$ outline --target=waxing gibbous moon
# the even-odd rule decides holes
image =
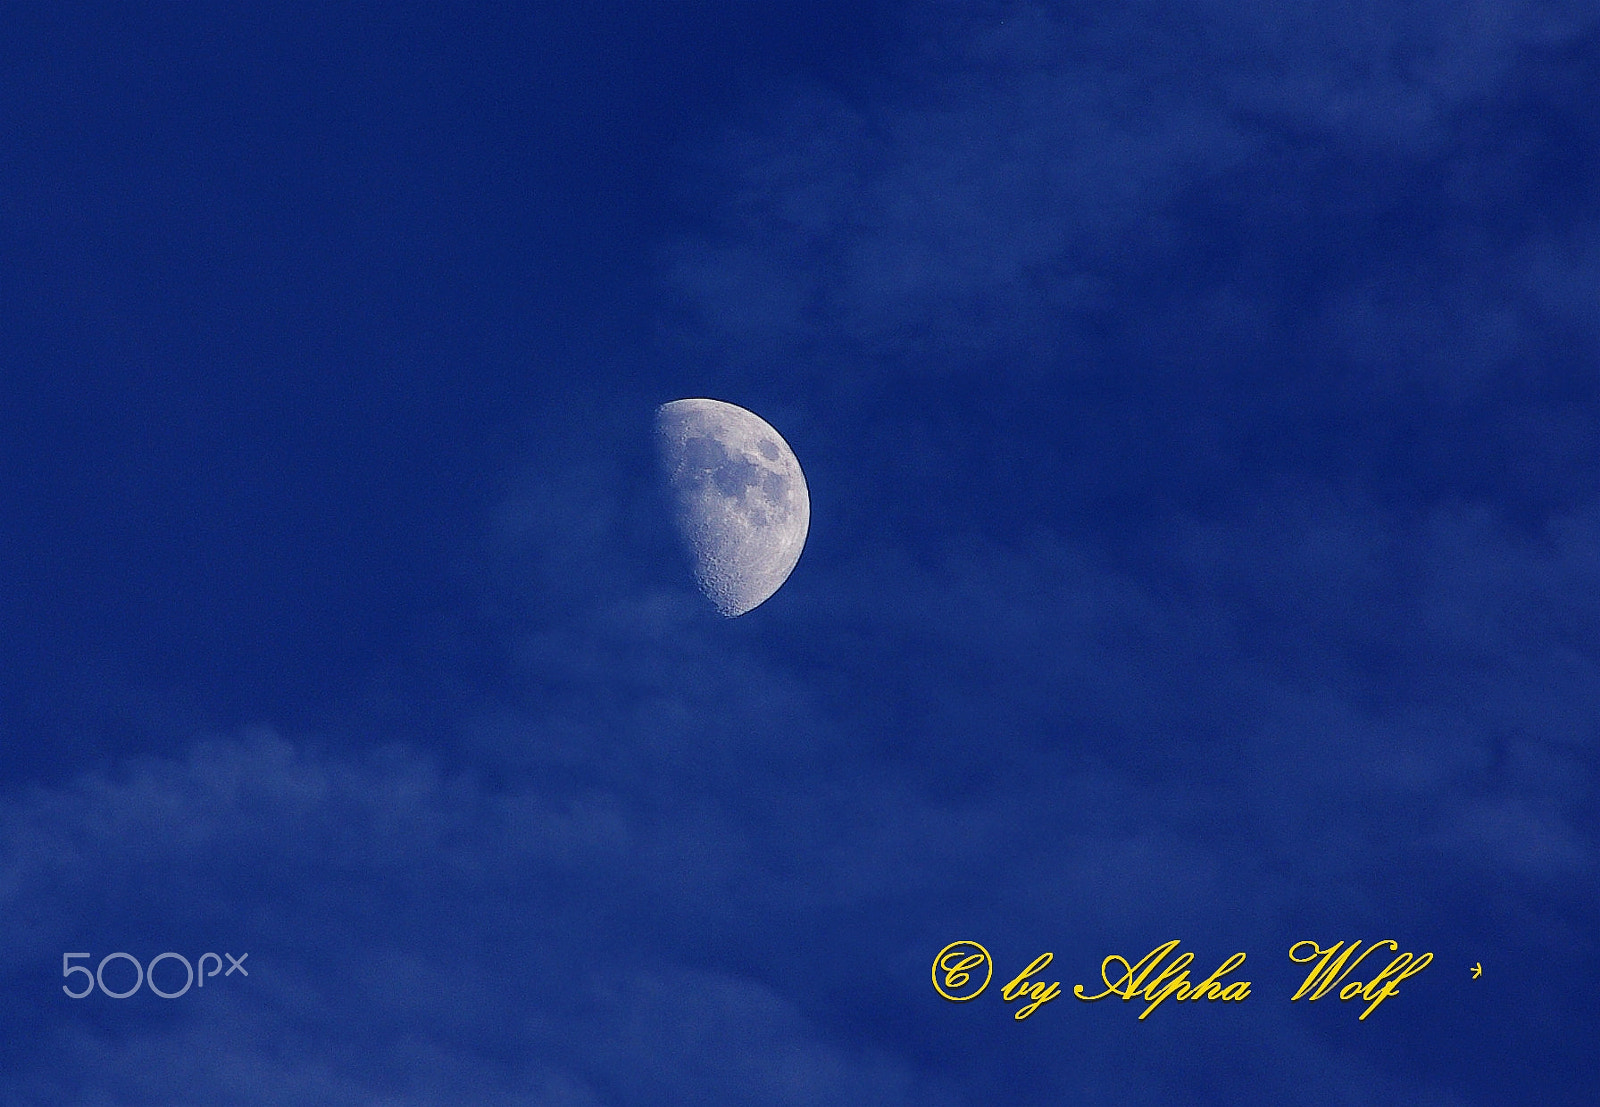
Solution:
[[[799,559],[809,528],[809,493],[795,454],[774,428],[750,411],[729,403],[704,398],[676,400],[661,406],[656,413],[656,444],[677,530],[688,553],[699,588],[723,616],[736,617],[762,604],[785,582]]]

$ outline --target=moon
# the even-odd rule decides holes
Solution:
[[[677,530],[687,552],[700,589],[722,615],[732,618],[746,613],[770,598],[788,578],[799,558],[808,533],[810,513],[809,492],[797,458],[782,436],[764,420],[740,406],[712,399],[696,398],[672,401],[657,409],[655,424],[657,451]]]

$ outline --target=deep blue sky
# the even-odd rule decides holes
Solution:
[[[336,6],[6,5],[0,18],[0,1104],[1492,1104],[1593,1099],[1600,943],[1600,107],[1600,13],[1576,0],[1479,5],[810,3]],[[811,541],[788,584],[748,616],[723,621],[696,592],[661,517],[649,447],[652,408],[683,396],[719,397],[759,412],[795,447],[812,489]],[[1071,999],[1110,953],[1135,958],[1176,937],[1202,974],[1245,949],[1246,1003],[1137,1009]],[[1291,942],[1361,939],[1436,956],[1364,1023],[1355,1004],[1295,1002]],[[249,970],[174,999],[62,995],[61,954],[247,952]],[[997,961],[990,993],[956,1006],[931,990],[932,957],[954,939],[984,941]],[[1045,949],[1066,994],[1018,1024],[998,987]]]

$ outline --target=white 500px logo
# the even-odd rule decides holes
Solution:
[[[65,994],[74,999],[85,998],[98,986],[103,995],[116,999],[125,999],[137,992],[142,984],[148,983],[149,990],[163,998],[171,999],[184,995],[194,983],[203,988],[206,977],[218,975],[223,963],[215,952],[206,952],[199,957],[199,974],[184,956],[173,952],[165,952],[152,959],[147,970],[137,959],[125,952],[114,952],[105,956],[94,973],[86,966],[71,965],[74,958],[90,958],[91,953],[63,953],[63,976],[68,977],[81,972],[87,978],[81,991],[74,991],[66,984],[61,985]],[[171,992],[162,991],[157,985],[154,976],[156,965],[169,958],[181,962],[187,974],[182,989]],[[126,960],[134,966],[136,977],[133,986],[125,991],[117,992],[107,988],[103,977],[107,964],[119,959]],[[225,976],[238,972],[245,976],[250,975],[243,965],[248,953],[235,958],[230,954],[224,954],[230,963]],[[215,964],[208,974],[205,969],[207,958]]]

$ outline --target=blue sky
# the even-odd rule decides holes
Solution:
[[[1597,848],[1596,744],[1600,683],[1600,20],[1590,4],[776,4],[495,6],[7,7],[0,20],[0,1104],[1312,1104],[1580,1102],[1596,1093]],[[655,405],[694,395],[745,405],[784,434],[813,495],[809,544],[788,584],[755,612],[725,621],[695,591],[659,508],[649,431]],[[1073,1000],[1109,953],[1134,959],[1176,937],[1202,972],[1244,949],[1248,1001],[1156,1010]],[[1354,1004],[1293,1002],[1292,942],[1388,939],[1436,960],[1362,1023]],[[248,953],[247,968],[175,999],[62,995],[62,953]],[[1020,1023],[997,994],[951,1005],[930,987],[933,956],[957,938],[986,944],[999,985],[1046,949],[1065,994]]]

